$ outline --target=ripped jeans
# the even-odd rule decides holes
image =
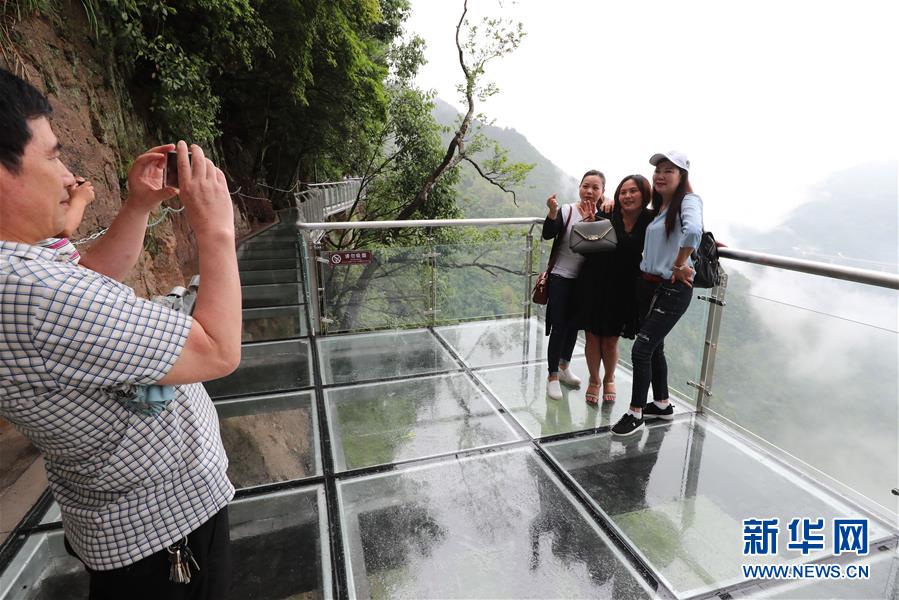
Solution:
[[[646,286],[657,286],[647,309],[646,302],[642,303],[647,310],[632,348],[633,381],[632,386],[631,407],[642,410],[647,401],[647,395],[651,384],[654,400],[663,400],[668,398],[667,364],[664,352],[664,339],[686,311],[692,298],[692,289],[680,282],[674,283],[651,284],[642,280],[637,285],[645,287],[637,292],[643,292],[644,296],[648,295]]]

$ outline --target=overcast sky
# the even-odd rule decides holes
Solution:
[[[515,128],[549,159],[575,177],[594,167],[606,172],[612,190],[622,176],[634,172],[652,174],[647,160],[653,152],[675,148],[690,155],[694,189],[704,198],[707,229],[725,233],[731,224],[775,225],[792,208],[808,199],[807,190],[832,172],[867,161],[897,160],[899,133],[897,75],[899,4],[894,0],[840,2],[796,0],[708,1],[667,2],[648,0],[592,2],[569,0],[524,0],[500,3],[496,0],[470,0],[470,14],[506,15],[522,22],[527,33],[519,50],[489,66],[487,76],[502,92],[481,107],[499,126]],[[461,79],[453,40],[462,0],[412,0],[413,13],[405,28],[426,39],[428,64],[421,69],[418,84],[460,108],[456,86]]]

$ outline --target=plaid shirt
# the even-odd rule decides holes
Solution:
[[[50,488],[61,509],[65,535],[87,566],[98,571],[124,567],[184,537],[226,505],[235,492],[225,473],[228,463],[220,438],[216,412],[207,393],[200,384],[177,386],[175,398],[159,417],[146,417],[130,412],[104,388],[125,383],[152,384],[162,378],[175,363],[188,337],[192,318],[135,296],[131,288],[87,269],[55,260],[54,250],[0,240],[0,415],[14,424],[44,455]]]

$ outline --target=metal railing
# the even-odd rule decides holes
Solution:
[[[299,217],[301,221],[310,222],[317,222],[322,221],[329,216],[348,210],[353,206],[357,199],[364,200],[364,192],[361,188],[362,178],[350,178],[342,181],[304,184],[305,189],[294,194],[296,206],[299,210]]]

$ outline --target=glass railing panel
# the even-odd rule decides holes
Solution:
[[[237,370],[228,376],[203,383],[212,399],[235,396],[262,394],[289,391],[312,386],[311,365],[309,357],[309,343],[304,340],[288,340],[290,341],[268,342],[243,345],[241,362]]]
[[[248,242],[237,249],[237,254],[238,260],[256,260],[279,259],[296,259],[297,255],[297,250],[296,243],[284,243]]]
[[[69,600],[73,598],[87,598],[89,594],[89,578],[82,563],[65,551],[63,531],[59,530],[50,532],[30,535],[4,572],[0,577],[0,600]]]
[[[325,262],[318,262],[323,290],[322,305],[323,329],[328,333],[374,329],[422,326],[430,323],[433,306],[431,254],[426,247],[388,247],[352,251],[356,254],[368,253],[369,262],[356,264],[355,258],[344,258],[342,253],[323,251],[317,256]]]
[[[435,329],[470,368],[537,361],[545,361],[548,341],[543,324],[536,318],[527,319],[514,318],[506,319],[481,321],[456,325],[439,327]],[[579,341],[575,347],[574,356],[583,355],[583,344]]]
[[[253,342],[272,341],[307,336],[306,305],[302,305],[282,306],[247,309],[242,310],[243,323],[242,342]]]
[[[302,304],[305,300],[301,284],[295,283],[283,283],[279,284],[241,286],[242,304],[243,309]]]
[[[562,400],[552,400],[547,396],[546,385],[547,371],[545,363],[541,363],[476,370],[475,374],[502,404],[510,415],[523,426],[531,436],[535,438],[611,426],[627,411],[630,399],[631,376],[629,372],[620,369],[616,377],[617,397],[615,402],[601,402],[597,405],[586,404],[585,393],[589,377],[585,357],[576,357],[570,364],[570,370],[584,381],[578,390],[562,386]],[[675,405],[675,414],[683,410]]]
[[[653,595],[605,535],[530,448],[488,454],[343,481],[338,486],[350,598],[560,598],[647,598]]]
[[[502,242],[435,246],[437,278],[436,286],[437,304],[437,321],[443,323],[470,319],[520,315],[524,314],[525,300],[530,301],[530,291],[526,289],[528,285],[525,237],[514,237]]]
[[[432,456],[444,453],[487,446],[520,439],[466,374],[453,374],[325,390],[325,397],[335,465],[339,471]]]
[[[608,433],[547,444],[546,449],[571,476],[655,572],[680,597],[692,596],[744,581],[741,564],[798,564],[830,556],[831,550],[814,550],[806,556],[787,548],[787,524],[794,518],[824,519],[831,527],[834,518],[867,518],[859,509],[784,467],[708,421],[696,418],[649,426],[645,431],[629,438],[617,438]],[[744,556],[744,519],[779,519],[781,536],[776,553],[769,556]],[[893,535],[886,525],[869,518],[869,539],[872,545]]]
[[[330,547],[324,493],[321,485],[237,500],[228,507],[231,526],[232,568],[232,582],[229,598],[260,600],[309,599],[332,598]]]
[[[396,377],[404,377],[455,370],[460,367],[436,337],[426,330],[412,331],[396,331],[317,338],[323,384],[340,384]]]
[[[240,281],[242,286],[285,283],[296,283],[302,281],[302,273],[300,269],[295,268],[293,269],[283,269],[264,271],[265,270],[247,271],[240,272]]]
[[[889,491],[899,486],[899,360],[897,356],[897,291],[778,270],[742,265],[730,274],[718,346],[713,386],[714,394],[706,405],[716,413],[873,500],[895,515],[899,513],[899,499]]]
[[[229,460],[228,477],[236,488],[242,488],[305,478],[321,474],[316,409],[310,391],[222,401],[216,404],[220,425],[221,438]]]
[[[695,403],[697,390],[687,382],[699,382],[706,334],[709,306],[707,301],[699,300],[697,296],[708,296],[711,290],[703,289],[694,289],[688,309],[664,340],[664,351],[668,368],[668,382],[669,390],[675,402],[684,401],[691,406]],[[634,339],[620,338],[619,342],[620,362],[629,368],[632,367],[631,353]],[[653,400],[651,389],[646,401]]]

